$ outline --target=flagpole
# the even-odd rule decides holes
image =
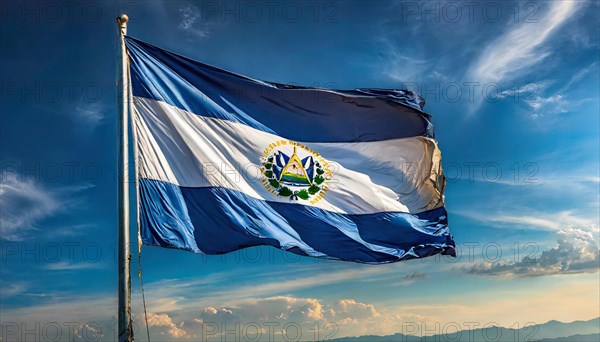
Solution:
[[[118,159],[118,251],[118,342],[133,342],[133,334],[131,318],[130,295],[130,261],[131,257],[129,235],[129,187],[128,164],[128,115],[129,101],[128,62],[124,38],[127,32],[128,15],[122,14],[116,18],[118,31],[117,52],[117,91],[118,125],[119,144]]]

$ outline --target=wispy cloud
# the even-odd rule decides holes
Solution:
[[[534,96],[550,86],[554,82],[547,80],[546,81],[534,82],[527,83],[514,89],[506,89],[495,96],[499,99],[508,98],[512,98],[517,102],[521,99],[527,99],[532,96]]]
[[[600,263],[600,251],[592,233],[588,231],[574,228],[570,228],[559,231],[558,235],[558,247],[542,252],[539,258],[534,258],[527,256],[520,261],[516,262],[484,262],[464,269],[467,273],[472,274],[499,276],[516,276],[523,277],[538,276],[560,274],[570,274],[598,272]]]
[[[209,36],[210,32],[208,28],[208,23],[199,22],[202,18],[202,14],[199,9],[199,8],[193,5],[187,5],[184,7],[180,8],[179,12],[180,14],[180,22],[178,28],[187,34],[189,38],[198,39],[205,38]]]
[[[89,224],[84,223],[80,224],[69,225],[62,227],[56,227],[52,229],[52,235],[56,237],[66,237],[77,236],[82,235],[88,233],[93,230],[99,227],[95,224]]]
[[[87,184],[83,185],[77,185],[66,187],[56,190],[50,190],[44,186],[41,182],[35,181],[13,173],[5,172],[0,175],[0,206],[2,209],[0,216],[0,238],[5,240],[14,241],[24,240],[30,233],[38,229],[39,222],[47,218],[57,214],[67,208],[68,204],[72,202],[72,196],[78,192],[90,188],[92,185]]]
[[[168,329],[166,331],[171,338],[181,338],[186,336],[187,334],[183,327],[183,322],[179,326],[174,323],[171,318],[168,314],[162,314],[148,313],[148,327],[164,327]]]
[[[520,227],[525,228],[555,231],[559,231],[565,227],[570,226],[575,226],[582,227],[589,230],[598,228],[596,220],[581,216],[574,210],[566,210],[548,213],[544,212],[536,212],[529,209],[527,214],[488,213],[476,212],[469,212],[459,211],[454,213],[481,222],[497,226],[508,226],[512,228]]]
[[[497,83],[513,80],[529,73],[533,67],[548,57],[551,53],[552,48],[546,45],[558,29],[574,17],[582,6],[579,1],[552,1],[545,12],[536,23],[525,22],[511,26],[507,31],[488,45],[478,57],[467,73],[468,79],[476,81],[482,84]]]
[[[71,294],[61,297],[27,293],[23,295],[29,296],[34,295],[47,298],[36,302],[44,304],[34,305],[21,305],[17,307],[7,306],[2,306],[2,325],[14,323],[25,326],[51,326],[58,328],[58,335],[54,334],[52,338],[43,338],[40,331],[28,334],[37,340],[52,339],[63,341],[113,341],[117,338],[115,330],[116,319],[115,302],[106,299],[111,297],[111,293],[109,292],[88,297],[84,297]],[[3,341],[21,341],[31,339],[19,331],[13,331],[3,330]]]
[[[38,184],[29,180],[21,180],[16,174],[4,173],[0,182],[0,206],[2,210],[0,217],[0,238],[7,240],[21,240],[29,233],[36,228],[35,224],[39,221],[57,212],[60,209],[59,200],[48,191]]]
[[[14,282],[8,283],[4,281],[0,283],[0,292],[4,298],[10,297],[13,296],[20,295],[26,291],[27,290],[27,286],[25,283],[21,282]]]
[[[539,112],[547,113],[550,106],[552,109],[552,113],[566,113],[569,103],[565,100],[563,95],[557,94],[548,97],[534,96],[536,98],[524,100],[534,111],[534,117],[540,116]]]
[[[584,103],[594,100],[593,98],[575,98],[570,92],[572,87],[576,86],[589,74],[597,69],[597,63],[595,62],[590,65],[581,69],[573,75],[566,84],[549,95],[545,95],[543,90],[525,99],[525,103],[529,106],[532,111],[530,117],[533,119],[544,118],[544,122],[542,127],[549,127],[552,119],[554,119],[556,115],[575,111]]]
[[[409,55],[404,52],[399,51],[397,47],[388,43],[386,45],[387,53],[386,55],[388,60],[384,64],[383,74],[389,78],[396,81],[406,83],[420,83],[424,76],[431,67],[430,61],[426,59]],[[438,73],[435,70],[434,73]]]
[[[473,78],[482,82],[497,82],[513,78],[520,73],[527,70],[547,57],[550,53],[544,45],[552,35],[576,13],[581,6],[577,1],[551,1],[546,12],[537,23],[522,23],[513,27],[487,46],[471,68],[470,72]]]
[[[223,297],[236,298],[241,298],[256,297],[277,294],[283,294],[306,288],[310,288],[352,280],[367,278],[380,273],[385,273],[385,270],[381,268],[363,268],[359,269],[351,269],[324,273],[312,276],[305,276],[294,279],[277,280],[272,282],[260,284],[255,284],[237,287],[236,289],[220,293]]]
[[[232,273],[215,274],[211,275],[210,280],[204,279],[171,279],[147,284],[148,292],[154,294],[149,298],[150,306],[156,311],[160,311],[155,307],[161,307],[161,311],[195,307],[198,303],[183,300],[188,292],[202,292],[214,301],[226,303],[244,299],[278,295],[287,295],[301,290],[360,279],[366,281],[380,275],[388,275],[389,271],[382,268],[359,267],[325,271],[321,270],[315,274],[314,268],[304,270],[300,267],[296,269],[295,276],[291,277],[286,272],[286,278],[282,279],[277,275],[267,275],[261,272],[263,280],[257,280],[252,276],[251,283],[241,280],[233,287],[214,286],[222,280],[232,278]],[[246,277],[242,274],[236,275],[242,280]]]
[[[91,269],[95,269],[102,268],[104,265],[100,263],[86,262],[58,262],[54,263],[48,263],[43,267],[47,270],[56,271],[73,271]]]
[[[595,70],[598,70],[598,62],[594,62],[589,65],[588,66],[581,69],[572,76],[569,80],[561,89],[561,91],[565,91],[569,89],[574,85],[581,81],[582,80],[589,74]]]
[[[417,272],[413,272],[408,274],[401,278],[398,282],[392,283],[389,285],[396,286],[403,286],[408,285],[416,281],[418,281],[423,280],[427,278],[427,274],[425,273]]]
[[[94,126],[101,122],[104,117],[104,113],[105,109],[104,105],[99,102],[95,102],[93,103],[85,103],[79,104],[76,108],[76,112],[80,120],[78,122],[89,125]]]

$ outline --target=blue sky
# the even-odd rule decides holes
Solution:
[[[342,89],[374,87],[414,89],[425,97],[442,151],[448,180],[446,202],[452,231],[461,251],[458,259],[432,258],[379,266],[368,266],[299,257],[270,248],[255,248],[223,256],[207,256],[150,247],[143,249],[144,277],[151,332],[156,338],[198,340],[213,328],[234,327],[236,322],[251,330],[268,322],[280,324],[272,329],[281,337],[283,326],[299,324],[304,338],[311,339],[318,326],[319,338],[403,332],[403,322],[420,322],[430,329],[456,322],[464,328],[468,322],[493,323],[509,327],[534,322],[584,320],[599,317],[598,241],[600,180],[599,59],[599,5],[596,1],[482,2],[267,2],[168,1],[63,3],[2,1],[0,66],[2,78],[0,123],[1,187],[1,310],[4,334],[8,323],[35,329],[35,322],[59,322],[64,331],[93,335],[101,325],[103,339],[112,339],[110,328],[116,312],[116,189],[115,28],[113,20],[120,11],[130,14],[129,35],[201,61],[261,80]],[[135,321],[141,322],[140,282],[133,271],[133,308]],[[66,329],[64,322],[76,322],[76,329]]]

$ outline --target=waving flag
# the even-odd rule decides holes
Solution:
[[[443,194],[445,182],[441,166],[441,157],[428,115],[421,110],[425,102],[414,92],[382,89],[333,90],[299,87],[256,80],[203,64],[130,37],[126,37],[130,66],[133,101],[133,126],[138,154],[140,228],[143,244],[182,249],[198,253],[218,254],[258,245],[269,245],[302,255],[367,263],[383,263],[428,256],[439,253],[454,255],[454,242],[449,232]]]

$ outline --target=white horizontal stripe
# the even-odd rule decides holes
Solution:
[[[268,146],[285,138],[238,123],[196,115],[160,101],[134,97],[134,127],[136,131],[139,156],[139,177],[165,181],[184,187],[223,187],[239,191],[259,199],[289,203],[291,199],[272,194],[262,182],[261,167],[261,157]],[[312,205],[331,211],[350,214],[364,214],[389,211],[416,213],[443,206],[443,183],[441,179],[441,155],[434,140],[422,136],[382,141],[350,143],[301,143],[327,160],[333,172],[323,199]],[[278,146],[290,156],[293,147],[289,146]],[[298,204],[311,205],[309,201],[298,200]]]

